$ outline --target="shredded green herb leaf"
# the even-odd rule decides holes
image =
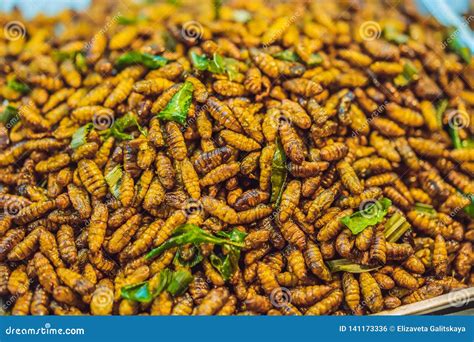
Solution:
[[[183,256],[183,248],[184,246],[179,247],[176,254],[173,262],[183,267],[193,267],[198,264],[203,260],[203,256],[200,249],[198,245],[192,245],[190,248],[190,252],[192,253],[192,257],[191,258],[187,257],[187,258]]]
[[[23,94],[27,93],[31,90],[29,86],[26,84],[14,79],[7,81],[7,87],[13,90]]]
[[[120,184],[122,176],[122,170],[121,165],[116,165],[110,172],[105,175],[105,179],[110,188],[111,192],[115,198],[119,198],[120,194]]]
[[[159,113],[158,113],[157,117],[163,120],[172,121],[178,122],[183,125],[186,121],[188,114],[189,109],[192,101],[192,97],[194,88],[191,82],[185,82],[181,88],[171,99],[163,110]]]
[[[217,269],[225,281],[229,280],[232,275],[238,267],[238,263],[240,258],[240,248],[230,245],[222,245],[223,255],[211,254],[210,259],[211,264]],[[232,241],[243,244],[247,234],[236,229],[235,229],[230,232],[220,232],[216,235],[227,238]]]
[[[101,131],[98,133],[106,139],[111,136],[112,136],[120,140],[130,140],[134,137],[130,134],[124,133],[125,130],[132,127],[136,127],[145,137],[148,133],[142,128],[138,122],[137,117],[132,113],[130,112],[125,115],[115,120],[110,128]]]
[[[396,85],[400,87],[406,86],[418,78],[418,71],[416,67],[410,62],[406,61],[404,65],[403,70],[403,72],[394,79],[395,86]]]
[[[121,69],[127,66],[135,64],[140,64],[150,69],[156,69],[163,66],[167,64],[168,61],[169,60],[161,56],[156,56],[151,54],[138,52],[136,51],[133,51],[122,54],[116,61],[115,64],[118,69]]]
[[[448,46],[450,49],[452,51],[462,58],[467,64],[470,64],[471,58],[471,53],[470,48],[463,44],[463,43],[457,32],[456,28],[452,28],[448,30],[446,41],[448,42]]]
[[[171,295],[175,296],[180,295],[185,292],[188,286],[192,281],[193,277],[189,270],[185,269],[179,269],[173,273],[169,282],[166,289]]]
[[[185,269],[180,269],[173,272],[168,268],[161,271],[159,275],[159,279],[157,287],[154,289],[150,289],[150,281],[147,281],[122,287],[121,290],[121,294],[122,298],[144,303],[148,303],[150,302],[164,291],[168,291],[171,295],[176,296],[180,295],[185,292],[187,288],[193,279],[193,277],[189,270]]]
[[[383,30],[383,34],[385,39],[388,41],[393,42],[397,44],[403,44],[407,42],[409,38],[408,36],[400,32],[392,25],[386,25]]]
[[[171,248],[191,244],[198,245],[204,243],[212,243],[218,245],[231,245],[240,248],[244,246],[243,242],[237,242],[227,238],[222,238],[218,236],[215,236],[192,224],[184,224],[176,229],[171,237],[164,243],[150,251],[145,257],[148,260],[152,259],[160,255],[165,251]]]
[[[351,215],[343,217],[340,221],[349,228],[354,235],[358,234],[368,227],[380,223],[387,214],[389,208],[392,203],[390,199],[386,198],[382,198],[366,208],[360,211],[355,212]]]
[[[20,118],[18,114],[18,110],[16,107],[9,105],[5,107],[4,111],[0,113],[0,122],[6,125],[10,123],[13,119],[13,118],[17,117],[19,122],[19,120]]]
[[[282,146],[279,140],[277,140],[275,153],[272,160],[271,179],[271,197],[270,202],[278,206],[282,195],[287,176],[288,171],[286,165],[286,156]]]
[[[222,74],[226,73],[231,81],[235,79],[238,73],[239,69],[237,60],[230,58],[226,58],[219,55],[215,53],[211,59],[204,55],[199,55],[193,51],[190,56],[193,66],[197,69],[203,71],[208,71],[212,73],[218,74]]]
[[[275,53],[271,55],[274,57],[274,58],[285,61],[294,62],[300,61],[300,59],[298,55],[292,50],[286,49],[288,50],[283,50]]]
[[[213,0],[214,15],[214,19],[216,20],[220,19],[221,14],[221,10],[223,2],[223,0]]]
[[[71,141],[70,146],[72,149],[76,149],[86,143],[87,136],[92,129],[93,127],[93,123],[89,123],[85,125],[76,130],[73,135]]]
[[[327,265],[332,273],[341,272],[358,273],[369,272],[377,269],[381,267],[382,266],[377,266],[377,267],[362,265],[354,263],[352,261],[345,259],[338,259],[336,260],[331,260],[327,262]]]
[[[87,70],[87,63],[86,58],[83,53],[77,53],[74,59],[75,65],[77,69],[81,72],[85,73]]]
[[[468,217],[474,218],[474,194],[468,194],[469,198],[470,198],[471,202],[469,205],[464,208],[464,211],[470,216]]]
[[[117,23],[121,25],[134,25],[147,20],[148,19],[146,16],[140,15],[135,17],[118,16],[117,19]]]
[[[432,216],[436,215],[436,211],[433,207],[433,206],[426,204],[417,202],[414,206],[414,210],[418,212]]]

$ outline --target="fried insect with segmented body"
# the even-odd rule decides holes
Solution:
[[[296,223],[291,220],[289,220],[281,224],[280,229],[281,232],[286,241],[296,246],[301,250],[303,250],[306,246],[306,238],[305,234],[299,227]]]
[[[167,134],[165,139],[166,141],[172,156],[175,160],[181,161],[185,159],[187,155],[187,148],[184,139],[183,135],[178,125],[174,122],[171,121],[166,123],[165,129]]]
[[[441,234],[437,234],[435,237],[433,249],[433,254],[432,261],[435,273],[438,278],[441,278],[445,276],[447,272],[448,262],[448,255],[446,247],[446,243],[445,240]]]
[[[34,256],[34,264],[36,272],[39,282],[44,289],[49,293],[53,293],[53,290],[59,283],[58,277],[53,267],[47,258],[41,253],[37,252]]]
[[[343,291],[339,289],[335,289],[324,298],[309,308],[305,313],[305,315],[325,315],[330,313],[336,310],[342,302],[344,297]]]
[[[42,230],[39,234],[39,240],[40,250],[51,262],[55,267],[64,267],[63,261],[61,259],[56,238],[54,234],[46,230]],[[41,228],[36,228],[39,229]]]
[[[20,261],[25,259],[31,255],[38,246],[39,239],[44,229],[42,227],[38,227],[31,232],[9,252],[7,257],[9,261]]]
[[[71,201],[72,206],[80,213],[81,218],[85,219],[89,218],[92,212],[92,209],[90,201],[89,196],[86,191],[79,187],[71,183],[71,184],[67,185],[68,194]]]
[[[76,264],[77,256],[77,249],[74,240],[74,231],[72,227],[68,225],[61,225],[57,233],[58,247],[61,257],[70,265]]]
[[[287,185],[285,189],[282,194],[280,205],[279,220],[281,223],[286,222],[290,218],[293,213],[294,209],[298,206],[300,198],[301,188],[301,182],[297,180],[291,180]]]
[[[375,280],[370,273],[366,272],[360,274],[359,279],[362,297],[366,305],[372,313],[377,313],[383,309],[383,298],[381,290],[379,286]]]
[[[99,199],[102,199],[106,195],[108,191],[106,182],[101,171],[95,163],[94,161],[87,159],[81,159],[78,164],[79,175],[81,180],[85,187],[88,192]]]
[[[202,177],[199,181],[201,187],[211,186],[222,182],[238,174],[240,170],[240,164],[237,162],[230,162],[232,163],[223,164],[210,171]]]
[[[94,204],[94,208],[91,216],[90,223],[88,229],[88,242],[89,248],[91,252],[95,252],[99,250],[103,245],[106,233],[108,217],[109,215],[107,206],[104,204],[99,202]]]
[[[255,207],[260,204],[267,201],[269,199],[270,195],[266,192],[256,189],[252,189],[244,192],[239,195],[232,206],[238,211],[248,210],[249,209]]]
[[[319,248],[315,243],[310,240],[308,240],[306,249],[304,251],[304,255],[305,261],[310,270],[313,274],[319,278],[324,281],[331,281],[332,278],[331,273],[325,264],[323,257]]]

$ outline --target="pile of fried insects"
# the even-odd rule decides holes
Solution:
[[[474,144],[474,74],[470,52],[461,46],[454,30],[441,27],[433,20],[419,16],[411,2],[314,1],[270,2],[237,0],[224,2],[121,2],[95,1],[84,14],[68,10],[53,17],[38,16],[31,20],[23,19],[19,11],[0,15],[0,24],[5,28],[0,43],[0,293],[4,314],[21,315],[367,315],[473,286]]]

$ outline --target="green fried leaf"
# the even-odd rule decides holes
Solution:
[[[12,79],[7,82],[7,87],[15,91],[19,92],[23,94],[27,93],[31,90],[29,86],[26,84],[16,80],[17,79]]]
[[[77,53],[74,59],[76,68],[81,72],[85,73],[87,70],[87,62],[85,57],[83,53]]]
[[[87,137],[89,133],[92,129],[93,127],[93,123],[89,123],[85,125],[76,130],[73,135],[71,141],[70,146],[72,149],[76,149],[86,143]]]
[[[300,61],[300,59],[298,55],[292,50],[286,49],[288,50],[283,50],[279,52],[272,54],[273,57],[277,59],[285,61],[294,62]]]
[[[134,17],[118,16],[117,19],[117,23],[121,25],[134,25],[147,20],[147,17],[142,15],[141,15]]]
[[[417,202],[416,204],[415,202],[414,210],[418,212],[432,216],[436,215],[436,211],[433,207],[433,206],[426,204]]]
[[[222,9],[223,0],[213,0],[214,15],[214,19],[216,20],[220,19],[221,7]]]
[[[5,107],[4,111],[0,113],[0,122],[6,125],[7,125],[12,122],[12,121],[15,117],[19,119],[17,121],[21,120],[18,114],[18,110],[16,107],[9,105]]]
[[[360,273],[369,272],[377,269],[381,267],[382,266],[377,266],[377,267],[362,265],[354,263],[349,260],[345,259],[339,259],[335,260],[331,260],[327,262],[327,264],[331,272],[334,273],[344,271],[342,272],[356,273]]]
[[[120,184],[122,176],[122,170],[121,165],[116,165],[110,172],[105,175],[105,179],[111,191],[115,198],[119,198],[120,194]]]
[[[386,25],[383,30],[384,38],[388,41],[393,42],[397,44],[403,44],[407,42],[409,38],[408,36],[400,32],[392,25]]]
[[[201,251],[197,245],[192,245],[190,248],[191,252],[193,253],[191,258],[186,258],[182,255],[183,253],[183,248],[184,246],[179,247],[175,256],[174,262],[178,264],[183,267],[193,267],[200,263],[203,259],[203,255],[202,255]]]
[[[464,212],[465,210],[466,214],[468,214],[470,218],[474,218],[474,194],[468,194],[469,198],[470,198],[471,202],[469,205],[464,208]]]
[[[219,272],[225,281],[229,280],[232,275],[238,267],[241,252],[240,248],[232,245],[223,245],[222,247],[223,255],[219,255],[213,254],[210,257],[210,262]],[[231,232],[225,232],[221,231],[215,234],[221,237],[227,238],[231,241],[238,243],[243,244],[247,234],[239,230],[234,228]]]
[[[144,257],[148,260],[152,259],[160,255],[165,251],[171,248],[191,244],[198,245],[204,243],[212,243],[218,245],[231,245],[240,248],[244,246],[243,242],[238,242],[212,235],[196,225],[190,224],[184,224],[176,229],[171,237],[162,244],[151,251]]]
[[[134,114],[129,112],[123,116],[114,121],[111,127],[100,132],[99,133],[106,139],[111,136],[112,136],[120,140],[129,140],[134,139],[132,135],[124,133],[124,131],[132,127],[136,127],[145,137],[148,133],[142,128],[138,122],[137,118]]]
[[[168,60],[161,56],[156,56],[151,54],[138,52],[136,51],[133,51],[122,54],[116,61],[115,64],[117,68],[121,69],[127,66],[135,64],[140,64],[150,69],[156,69],[163,66],[167,64]]]
[[[451,28],[448,32],[448,37],[447,35],[446,41],[448,42],[448,46],[450,50],[459,55],[467,64],[470,64],[471,58],[471,52],[469,48],[462,41],[456,29],[455,28]]]
[[[204,55],[199,55],[194,52],[191,52],[190,56],[193,66],[197,69],[203,71],[208,71],[212,73],[218,74],[222,74],[226,73],[231,81],[232,80],[235,79],[237,74],[239,70],[238,61],[234,59],[222,57],[221,55],[215,53],[211,59]]]
[[[192,281],[193,277],[190,271],[186,269],[180,269],[172,273],[170,281],[167,287],[167,291],[174,296],[178,296],[184,293],[189,285]]]
[[[150,291],[148,282],[141,282],[141,283],[125,286],[121,288],[121,294],[122,298],[144,303],[149,303],[153,299],[153,295]]]
[[[178,122],[183,125],[186,121],[190,105],[191,105],[193,92],[194,89],[192,83],[186,81],[181,88],[171,99],[163,110],[159,113],[158,113],[157,117],[163,120],[172,121]]]
[[[280,202],[287,176],[288,171],[286,165],[286,156],[282,146],[279,140],[277,140],[275,153],[272,160],[271,179],[271,197],[270,202],[278,206]]]
[[[418,78],[418,71],[416,67],[410,62],[406,61],[404,65],[403,72],[394,79],[395,86],[396,85],[400,87],[406,86]]]
[[[343,217],[340,221],[349,228],[354,235],[358,234],[368,227],[373,226],[381,222],[386,215],[387,215],[388,209],[392,203],[390,199],[386,198],[382,198],[363,210],[355,212],[351,215]]]

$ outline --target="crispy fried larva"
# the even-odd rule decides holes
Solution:
[[[78,164],[79,175],[83,184],[88,192],[92,195],[100,199],[106,196],[108,190],[107,185],[101,171],[100,170],[95,162],[91,160],[86,159],[82,159]]]
[[[383,299],[381,291],[379,286],[375,280],[371,275],[372,274],[368,273],[361,273],[359,277],[361,292],[363,298],[367,307],[368,307],[371,312],[375,313],[381,311],[383,308]]]

